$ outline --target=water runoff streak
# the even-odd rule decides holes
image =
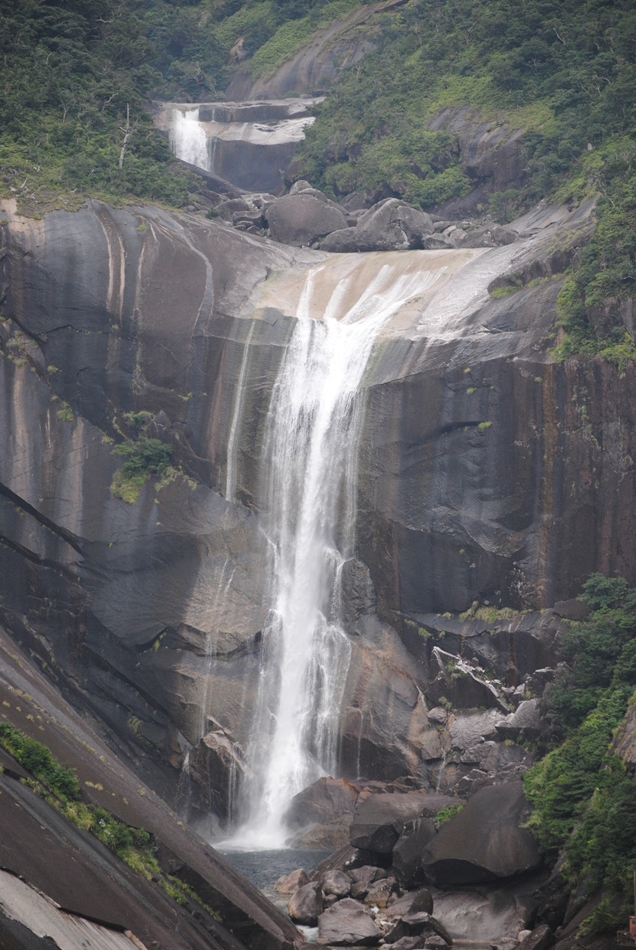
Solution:
[[[382,265],[361,295],[351,294],[352,277],[338,282],[322,315],[315,312],[323,266],[310,269],[299,302],[296,326],[279,371],[266,424],[260,492],[263,521],[271,552],[271,612],[264,634],[257,701],[246,755],[249,777],[242,785],[240,807],[245,820],[233,839],[233,846],[254,849],[281,848],[287,836],[283,817],[292,796],[324,774],[337,775],[340,708],[348,670],[351,647],[341,621],[341,578],[344,563],[353,556],[358,452],[364,409],[361,385],[378,331],[403,303],[436,278],[431,272],[400,273],[391,280],[392,266]]]

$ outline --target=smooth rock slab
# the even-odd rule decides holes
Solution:
[[[346,898],[338,902],[319,917],[318,922],[318,943],[322,945],[344,946],[363,945],[373,945],[378,943],[381,936],[381,932],[374,922],[370,909],[350,898]]]

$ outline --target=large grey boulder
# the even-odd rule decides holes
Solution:
[[[325,895],[334,895],[337,897],[346,897],[350,894],[352,881],[350,876],[342,870],[331,870],[325,872],[321,878],[322,888]]]
[[[439,885],[479,884],[515,876],[538,867],[541,861],[536,844],[530,833],[521,826],[528,807],[521,782],[516,781],[495,786],[488,786],[479,790],[459,814],[444,824],[424,852],[421,863],[430,879]]]
[[[292,800],[285,816],[286,825],[292,829],[304,828],[316,823],[321,824],[339,819],[346,816],[350,817],[353,813],[357,796],[360,788],[345,779],[339,779],[328,777],[323,777],[297,794]]]
[[[428,936],[436,935],[442,938],[447,945],[452,945],[452,939],[448,932],[441,922],[427,912],[418,912],[407,915],[402,918],[397,919],[384,938],[385,943],[392,944],[406,937],[418,936],[423,935]]]
[[[342,209],[320,192],[314,189],[309,189],[282,197],[273,203],[267,210],[267,216],[271,238],[280,243],[295,246],[309,245],[335,230],[346,228],[347,220]]]
[[[393,850],[393,867],[399,881],[406,887],[411,887],[425,881],[425,875],[421,863],[423,852],[436,833],[435,825],[431,818],[420,818],[406,824]]]
[[[535,698],[521,702],[516,711],[496,724],[496,730],[502,738],[515,740],[524,739],[536,739],[541,733],[540,699]]]
[[[406,823],[420,817],[426,813],[433,814],[450,804],[455,804],[456,800],[443,796],[429,795],[419,792],[407,792],[403,793],[383,793],[371,794],[364,799],[361,795],[357,802],[351,827],[351,845],[381,854],[390,854],[398,840]]]
[[[323,910],[323,894],[321,886],[318,882],[311,882],[298,889],[289,900],[287,909],[290,917],[294,922],[309,926],[315,926]]]
[[[388,918],[401,917],[420,912],[433,913],[434,905],[433,896],[428,888],[422,888],[406,894],[402,897],[392,903],[385,911],[384,916]]]
[[[429,215],[404,203],[397,199],[386,199],[360,216],[356,227],[344,229],[333,233],[322,242],[321,249],[334,252],[354,252],[399,250],[421,248],[425,237],[433,233],[433,223]]]
[[[310,882],[304,869],[300,868],[293,871],[279,878],[274,885],[274,890],[278,893],[291,895]]]
[[[347,945],[373,945],[379,942],[381,934],[373,919],[370,909],[350,898],[345,898],[335,904],[318,918],[318,943],[322,945],[342,946]]]

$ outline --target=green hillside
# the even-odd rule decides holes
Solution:
[[[344,70],[319,113],[299,160],[298,173],[336,196],[364,188],[376,195],[395,195],[426,208],[467,193],[473,184],[462,169],[456,135],[428,128],[429,121],[446,106],[468,106],[473,115],[523,131],[527,173],[517,187],[491,192],[483,212],[505,222],[541,199],[565,201],[574,206],[590,196],[598,197],[599,228],[560,298],[561,321],[567,334],[558,352],[591,354],[612,345],[623,359],[633,355],[620,318],[620,300],[633,297],[636,272],[636,12],[629,0],[485,0],[412,0],[390,11],[375,15],[360,28],[371,33],[376,48],[351,70]],[[0,103],[0,171],[2,194],[16,196],[22,211],[37,215],[53,207],[77,208],[88,194],[115,201],[150,200],[178,207],[186,204],[195,179],[172,160],[165,139],[156,131],[144,107],[151,97],[192,101],[220,98],[240,63],[232,51],[238,43],[254,74],[269,75],[309,39],[316,29],[362,5],[356,0],[87,0],[0,0],[3,97]]]

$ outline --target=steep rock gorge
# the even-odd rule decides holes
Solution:
[[[284,247],[218,223],[144,207],[114,210],[95,201],[75,214],[55,212],[38,221],[21,218],[9,206],[3,231],[2,497],[3,623],[74,701],[91,713],[120,755],[166,799],[225,820],[231,815],[231,770],[241,769],[253,713],[261,636],[266,619],[265,552],[257,505],[258,471],[266,410],[308,269],[319,271],[324,295],[346,278],[350,296],[380,273],[388,289],[398,280],[417,281],[381,332],[363,381],[366,397],[358,482],[357,555],[343,574],[345,618],[353,650],[341,706],[342,771],[387,779],[410,773],[428,776],[433,785],[466,775],[477,761],[487,769],[516,764],[491,744],[443,772],[448,743],[469,753],[472,737],[454,741],[450,721],[443,739],[427,713],[440,699],[429,683],[444,670],[431,668],[433,646],[447,652],[451,632],[438,625],[439,641],[422,638],[438,622],[430,615],[465,610],[473,601],[527,609],[548,607],[577,593],[585,576],[595,568],[634,577],[632,437],[633,370],[595,361],[556,364],[550,355],[561,275],[573,251],[590,236],[589,205],[570,215],[565,208],[543,208],[514,223],[521,240],[503,248],[338,256]],[[178,473],[156,488],[148,478],[134,506],[112,496],[110,484],[120,464],[111,441],[131,432],[130,412],[153,414],[147,433],[171,444]],[[491,624],[489,665],[510,690],[537,668],[558,662],[554,627],[538,633],[538,622]],[[457,654],[485,628],[459,624]],[[493,726],[479,722],[472,730],[483,738]],[[180,781],[192,758],[189,788]]]

